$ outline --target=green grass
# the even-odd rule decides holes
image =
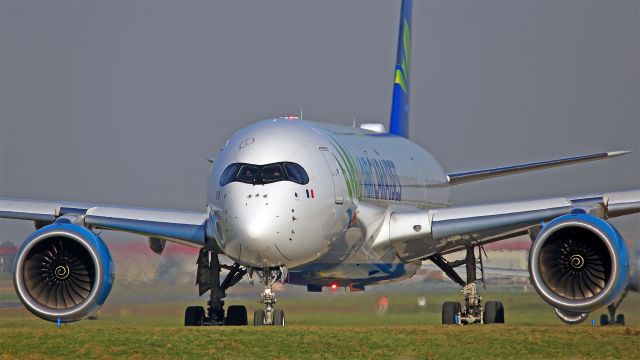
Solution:
[[[280,296],[277,306],[286,310],[288,325],[284,328],[256,327],[223,327],[183,328],[182,320],[185,303],[152,303],[142,304],[108,303],[100,311],[98,321],[85,320],[58,328],[53,324],[39,320],[22,309],[0,309],[0,358],[105,358],[122,357],[145,358],[196,357],[241,359],[264,358],[369,358],[582,358],[635,358],[640,347],[639,293],[629,296],[623,306],[629,327],[591,327],[590,321],[577,326],[564,325],[556,319],[551,310],[535,293],[486,293],[484,300],[501,299],[505,304],[507,325],[440,326],[440,304],[445,300],[459,298],[457,293],[426,295],[428,302],[426,311],[417,310],[417,294],[388,293],[389,311],[383,316],[377,316],[376,305],[381,292],[363,293],[325,293],[299,297]],[[250,312],[259,306],[254,300],[245,300]]]

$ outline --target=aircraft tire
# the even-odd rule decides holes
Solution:
[[[502,306],[501,302],[495,301],[487,301],[484,306],[483,319],[483,323],[486,324],[500,323],[501,319],[503,324],[504,320],[504,310]]]
[[[456,302],[448,301],[443,304],[442,311],[442,324],[447,325],[456,324],[456,317],[460,311],[460,303]]]
[[[224,325],[235,326],[243,326],[248,324],[246,307],[242,305],[234,305],[228,307],[227,312],[227,317]]]
[[[498,302],[498,310],[496,316],[496,323],[504,324],[505,323],[504,308],[503,303],[499,301]]]
[[[609,325],[609,319],[608,315],[604,314],[603,313],[600,317],[600,326],[605,326]]]
[[[261,309],[257,309],[259,310],[255,310],[254,315],[253,325],[256,326],[264,326],[265,315],[265,311]]]
[[[624,314],[618,314],[616,318],[616,322],[614,322],[618,325],[620,325],[624,326],[625,324],[625,319]]]
[[[187,326],[201,326],[203,322],[205,316],[205,312],[203,306],[190,306],[186,308],[185,312],[184,325]]]
[[[285,315],[283,310],[279,309],[274,311],[273,321],[273,325],[276,326],[285,326]]]

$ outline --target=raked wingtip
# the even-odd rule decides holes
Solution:
[[[631,153],[631,151],[625,150],[623,151],[618,151],[608,152],[607,155],[609,157],[615,157],[625,155]]]

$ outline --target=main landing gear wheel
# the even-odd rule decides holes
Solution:
[[[609,319],[608,315],[604,314],[603,313],[600,317],[600,322],[599,320],[600,326],[605,326],[609,325]]]
[[[457,320],[461,309],[461,306],[459,302],[448,301],[443,304],[442,311],[442,324],[444,325],[457,324]]]
[[[190,306],[185,309],[184,326],[201,326],[205,317],[205,309],[201,306]]]
[[[502,302],[496,301],[487,301],[485,304],[483,316],[483,323],[485,324],[500,323],[504,323],[504,307]]]
[[[225,325],[232,326],[243,326],[248,324],[246,307],[242,305],[234,305],[228,307],[227,312],[227,316],[225,321]]]

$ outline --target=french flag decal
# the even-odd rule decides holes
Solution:
[[[311,199],[315,198],[314,194],[314,190],[312,189],[306,189],[306,194],[307,198],[313,198]]]

